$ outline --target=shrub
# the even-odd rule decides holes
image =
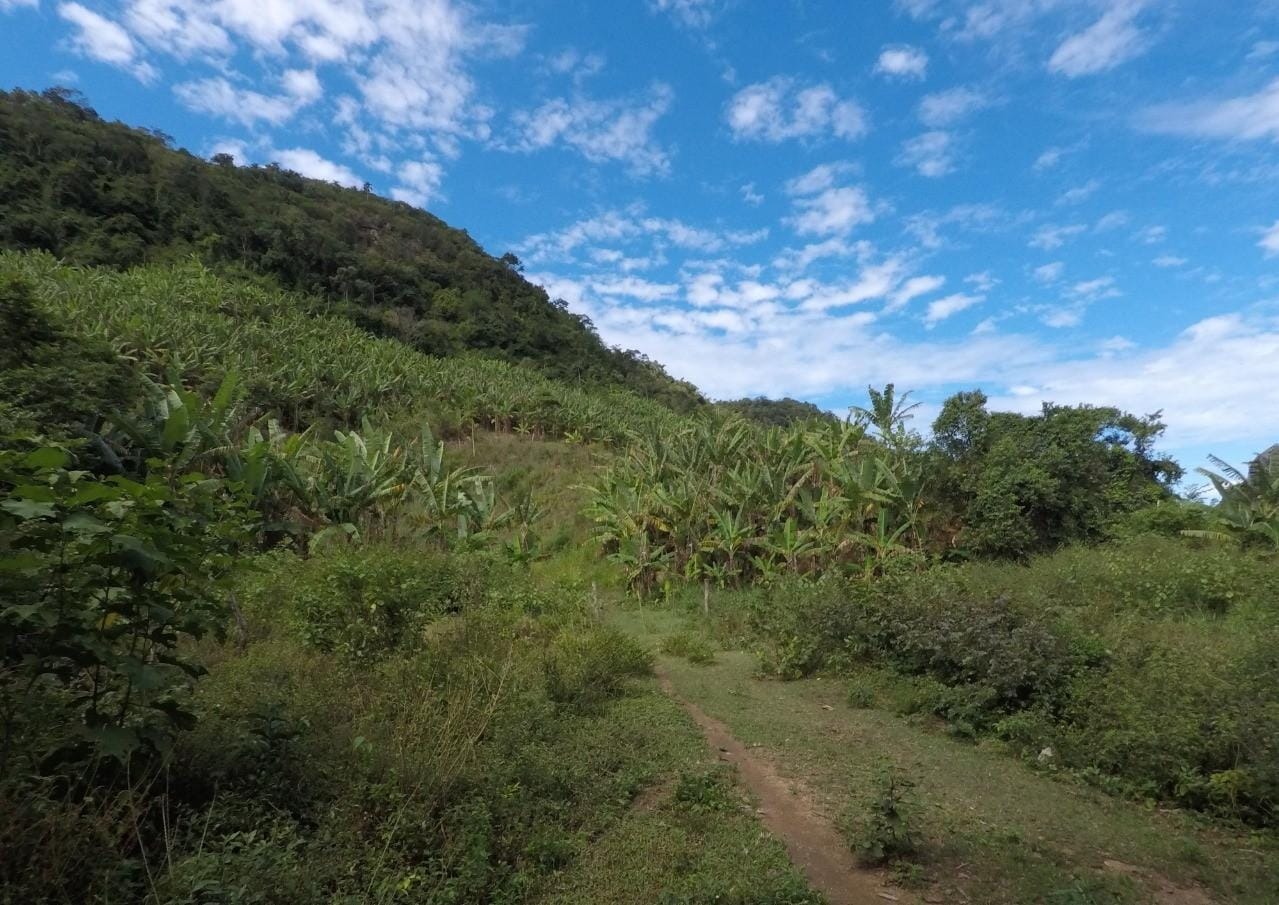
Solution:
[[[910,858],[918,851],[917,805],[913,793],[913,784],[892,767],[882,767],[876,774],[873,791],[860,807],[843,815],[839,824],[859,862],[865,866],[879,866],[889,862]]]
[[[9,776],[40,763],[57,748],[59,761],[99,754],[126,761],[133,752],[166,748],[172,728],[189,726],[192,719],[186,700],[191,683],[203,671],[180,646],[183,641],[222,630],[226,616],[222,583],[234,564],[236,549],[249,538],[248,520],[217,481],[190,474],[170,484],[155,477],[139,483],[119,476],[101,480],[71,466],[71,455],[63,448],[49,446],[24,451],[0,449],[0,550],[5,554],[0,585],[0,762]]]
[[[652,655],[627,636],[615,630],[606,628],[592,628],[562,633],[552,643],[545,656],[544,671],[547,693],[551,700],[561,704],[588,706],[617,695],[624,689],[626,678],[648,674],[652,667]]]
[[[661,647],[661,652],[673,656],[682,657],[697,665],[708,665],[715,662],[715,649],[712,643],[704,637],[687,631],[683,631],[664,638]]]
[[[378,657],[420,637],[427,623],[441,616],[476,608],[484,602],[488,589],[489,560],[479,556],[463,556],[371,545],[305,559],[279,553],[264,572],[245,581],[246,609],[269,619],[272,610],[285,608],[289,624],[305,642],[319,650],[338,653],[349,659]]]

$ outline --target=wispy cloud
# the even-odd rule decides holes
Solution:
[[[985,93],[966,87],[958,87],[926,95],[920,101],[918,110],[919,118],[926,126],[935,127],[949,126],[990,105],[991,101]]]
[[[637,175],[664,174],[670,170],[670,154],[653,136],[654,125],[670,110],[674,97],[672,89],[667,85],[658,83],[650,91],[648,97],[639,100],[619,99],[601,101],[582,97],[552,99],[529,111],[517,113],[513,118],[514,136],[501,146],[509,150],[531,152],[562,144],[576,151],[592,162],[621,162]]]
[[[1263,231],[1262,235],[1257,245],[1263,250],[1268,258],[1279,254],[1279,219],[1273,225]]]
[[[736,93],[727,106],[725,117],[734,137],[740,140],[753,140],[777,143],[793,139],[837,138],[847,140],[859,138],[868,131],[868,123],[864,110],[855,100],[840,96],[828,83],[806,85],[791,78],[779,76],[763,82],[750,85]]]
[[[943,129],[926,132],[904,142],[896,161],[898,165],[914,168],[919,174],[931,178],[938,178],[950,173],[955,169],[954,154],[954,136]]]
[[[1167,103],[1147,108],[1137,116],[1137,125],[1149,131],[1166,134],[1239,141],[1266,139],[1279,141],[1279,77],[1255,93],[1235,97]]]
[[[68,2],[59,5],[57,11],[59,16],[77,29],[71,41],[73,48],[82,55],[127,71],[142,82],[152,82],[158,75],[158,71],[143,58],[142,50],[121,25],[78,3]]]
[[[893,45],[883,48],[876,62],[875,72],[887,76],[913,80],[925,79],[929,60],[928,56],[922,49],[908,45]]]
[[[1065,39],[1054,52],[1048,63],[1050,71],[1073,78],[1100,73],[1114,68],[1144,53],[1150,45],[1150,35],[1137,25],[1136,20],[1145,5],[1145,0],[1117,0],[1098,20],[1086,29]]]

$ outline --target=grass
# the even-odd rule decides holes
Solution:
[[[663,734],[661,773],[607,829],[585,847],[580,856],[550,883],[538,901],[550,905],[651,902],[669,905],[716,902],[762,905],[817,905],[820,901],[791,865],[780,843],[766,832],[754,816],[750,803],[721,777],[700,734],[675,702],[663,697],[652,683],[646,690],[662,702],[650,701],[646,713],[651,731]]]
[[[1068,780],[1053,779],[1006,755],[997,745],[970,745],[933,730],[928,723],[873,708],[882,701],[879,693],[859,693],[855,708],[849,705],[847,682],[816,678],[786,683],[758,680],[756,659],[743,651],[724,651],[711,666],[696,666],[667,657],[662,663],[677,692],[727,724],[744,743],[761,746],[775,758],[783,773],[803,779],[819,796],[827,813],[834,816],[848,808],[850,791],[870,788],[885,761],[913,781],[920,808],[922,881],[944,900],[990,903],[1058,902],[1070,905],[1225,901],[1254,905],[1279,901],[1279,845],[1272,836],[1234,832],[1181,812],[1147,809]],[[670,611],[634,609],[616,613],[612,622],[655,648],[667,637],[689,630],[689,620]]]

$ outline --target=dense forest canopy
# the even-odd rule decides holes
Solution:
[[[531,363],[555,378],[631,388],[682,412],[705,402],[693,386],[673,378],[641,353],[607,347],[588,321],[522,278],[515,256],[492,257],[466,234],[424,211],[362,191],[313,180],[274,165],[241,167],[225,154],[209,163],[172,146],[164,134],[104,121],[72,92],[56,89],[39,94],[22,91],[0,92],[0,246],[16,249],[46,250],[71,263],[120,267],[197,255],[211,265],[245,269],[319,298],[373,332],[396,337],[426,353],[444,355],[472,349],[509,361]]]

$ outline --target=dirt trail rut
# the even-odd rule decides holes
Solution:
[[[708,742],[722,760],[735,766],[740,780],[759,803],[761,821],[783,843],[793,864],[800,869],[814,889],[824,894],[832,905],[884,905],[888,902],[908,903],[914,900],[887,884],[879,873],[858,867],[845,840],[830,822],[818,813],[811,795],[797,782],[785,779],[764,759],[754,754],[729,731],[728,727],[676,693],[668,676],[659,669],[658,674],[663,691],[682,705],[702,731]]]

